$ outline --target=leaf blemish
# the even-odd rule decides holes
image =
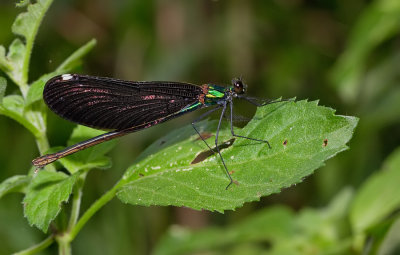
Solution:
[[[196,164],[206,160],[207,159],[213,155],[214,155],[216,150],[215,151],[215,146],[213,149],[214,151],[209,150],[204,150],[206,151],[201,152],[197,155],[195,157],[191,164]],[[220,150],[221,151],[228,148],[234,144],[235,138],[232,138],[227,141],[223,143],[218,146]]]
[[[288,142],[288,140],[286,138],[283,143],[283,146],[286,146]]]
[[[326,147],[328,144],[328,139],[324,139],[323,143],[323,147]]]

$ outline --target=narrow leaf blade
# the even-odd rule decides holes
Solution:
[[[0,76],[0,106],[2,103],[3,97],[4,97],[7,84],[7,80],[3,77]]]
[[[395,150],[385,162],[381,170],[372,175],[362,187],[357,194],[352,205],[350,216],[351,223],[354,230],[357,233],[364,231],[378,223],[384,219],[400,206],[400,191],[398,187],[398,182],[400,179],[400,149]]]
[[[273,244],[279,240],[286,241],[295,234],[295,215],[289,208],[281,206],[274,207],[262,210],[252,215],[245,220],[225,228],[206,228],[199,231],[195,231],[179,226],[172,226],[155,248],[154,254],[161,255],[195,254],[204,251],[214,251],[221,250],[223,246],[225,253],[233,253],[225,247],[233,248],[236,244],[266,242]]]
[[[333,83],[342,99],[352,103],[356,99],[362,82],[363,73],[367,66],[367,58],[374,48],[398,33],[398,29],[400,21],[400,5],[398,0],[387,0],[385,1],[372,1],[369,5],[363,12],[351,32],[348,45],[346,51],[341,55],[334,68],[331,76]]]
[[[34,82],[32,84],[29,89],[26,100],[26,104],[27,106],[41,99],[42,99],[43,89],[47,81],[54,76],[70,72],[76,68],[81,65],[82,58],[90,52],[96,44],[96,40],[92,39],[73,53],[53,72],[44,75]]]
[[[154,254],[160,255],[175,254],[173,255],[186,254],[194,254],[206,251],[213,253],[215,251],[224,250],[226,254],[241,254],[244,252],[234,252],[244,245],[249,246],[253,245],[257,246],[261,243],[268,243],[268,254],[298,254],[300,250],[305,251],[318,251],[318,254],[347,254],[350,247],[349,242],[344,241],[341,229],[345,227],[348,209],[351,200],[352,190],[345,189],[337,195],[332,203],[326,207],[317,210],[310,208],[305,208],[298,213],[294,213],[289,207],[281,206],[275,206],[260,210],[242,221],[223,228],[210,227],[197,231],[177,226],[172,226],[155,248]],[[303,252],[299,254],[308,254],[307,252]],[[262,251],[266,251],[264,246]]]

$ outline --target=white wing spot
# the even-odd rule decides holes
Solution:
[[[63,81],[66,81],[71,79],[74,77],[70,74],[63,74],[61,77]]]

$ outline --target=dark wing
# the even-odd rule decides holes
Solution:
[[[168,116],[179,115],[180,110],[194,103],[198,102],[198,97],[202,92],[201,87],[193,84],[174,82],[138,82],[126,81],[109,78],[89,76],[73,74],[64,74],[53,78],[48,81],[44,88],[43,97],[46,103],[51,110],[60,116],[68,120],[84,125],[101,129],[120,130],[146,124]]]

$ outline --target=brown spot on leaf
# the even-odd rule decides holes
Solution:
[[[216,149],[214,146],[213,151],[209,150],[209,149],[202,152],[197,155],[191,163],[192,164],[196,164],[201,162],[205,160],[216,153]],[[228,148],[234,144],[235,138],[232,138],[227,141],[223,143],[218,146],[221,152],[224,149]]]
[[[324,139],[323,143],[323,147],[326,147],[328,144],[328,139]]]
[[[288,142],[288,140],[286,138],[283,143],[283,146],[286,146]]]

